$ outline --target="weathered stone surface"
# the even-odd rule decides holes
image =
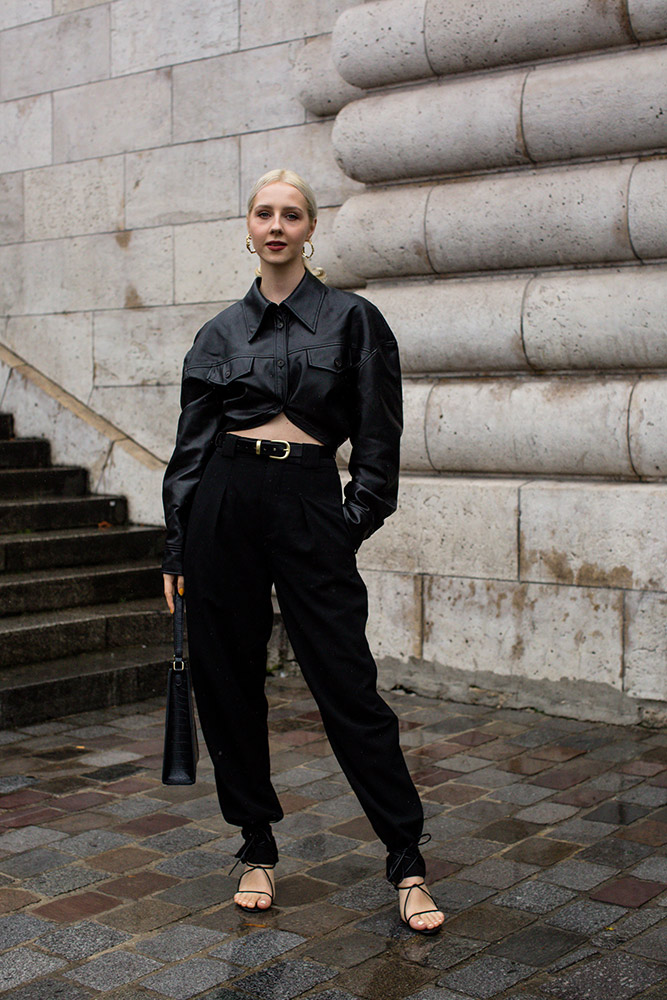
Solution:
[[[596,475],[632,475],[627,436],[628,409],[632,385],[631,381],[571,380],[480,379],[444,379],[436,384],[430,397],[425,419],[427,449],[434,466],[438,471]]]
[[[642,483],[572,483],[543,481],[521,486],[521,580],[552,582],[589,586],[653,590],[664,590],[667,586],[667,540],[664,529],[667,512],[667,485]]]
[[[334,230],[336,249],[350,269],[366,278],[427,274],[433,271],[426,250],[424,230],[424,218],[429,195],[429,188],[397,188],[380,193],[366,193],[348,199],[339,210]]]
[[[53,240],[23,244],[14,248],[0,248],[0,274],[5,251],[16,249],[16,260],[8,262],[14,277],[8,284],[7,299],[0,302],[3,312],[18,314],[43,314],[104,308],[134,307],[161,303],[172,298],[172,238],[170,229],[161,228],[130,233],[86,236],[65,240]]]
[[[526,145],[531,158],[537,161],[563,159],[657,148],[667,146],[667,117],[661,110],[663,82],[667,74],[667,49],[651,48],[605,57],[537,68],[528,74],[522,104],[522,122]]]
[[[161,500],[161,491],[165,465],[157,459],[149,455],[132,441],[122,440],[115,443],[100,478],[91,487],[95,492],[113,494],[125,494],[128,499],[129,520],[141,524],[163,524],[163,516]]]
[[[184,144],[126,155],[126,225],[128,229],[228,217],[238,214],[238,198],[237,185],[232,180],[238,175],[239,163],[238,143],[236,139]]]
[[[133,75],[86,85],[53,94],[54,120],[54,158],[58,162],[119,153],[124,151],[168,144],[171,139],[171,71],[167,69]]]
[[[51,16],[51,0],[5,0],[0,8],[0,30]]]
[[[402,470],[419,471],[433,471],[435,467],[430,458],[427,444],[425,416],[428,411],[428,404],[429,398],[434,388],[434,383],[424,380],[404,380],[403,385],[404,430],[401,442],[401,466]]]
[[[633,171],[630,183],[629,204],[629,222],[630,236],[635,253],[642,259],[667,257],[667,160],[647,160],[636,165]]]
[[[667,269],[663,265],[540,275],[531,280],[525,294],[522,322],[523,340],[528,361],[537,369],[564,369],[667,367],[667,341],[664,335],[664,317],[667,312]]]
[[[456,580],[433,576],[424,581],[424,659],[450,667],[556,681],[563,679],[604,683],[620,689],[622,653],[622,596],[615,592],[587,590],[583,593],[575,588],[526,585],[485,580]]]
[[[92,483],[101,474],[108,456],[112,443],[108,436],[94,426],[83,421],[55,395],[45,392],[34,378],[29,378],[19,369],[14,369],[1,402],[5,410],[14,414],[17,436],[49,438],[51,445],[51,457],[54,464],[67,465],[82,465],[89,469]]]
[[[324,35],[308,41],[295,58],[291,73],[292,89],[300,103],[308,110],[320,116],[324,116],[334,114],[351,101],[363,96],[364,90],[346,82],[338,71],[334,63],[331,48],[331,36]]]
[[[434,479],[418,476],[404,476],[401,482],[398,512],[388,519],[383,528],[364,543],[359,553],[359,565],[365,569],[513,579],[517,578],[517,541],[518,485],[517,480],[463,478]]]
[[[317,227],[312,241],[315,248],[315,252],[310,264],[324,269],[328,283],[335,287],[359,290],[363,288],[364,280],[350,270],[346,263],[337,251],[335,239],[335,222],[339,209],[335,207],[318,209]]]
[[[215,315],[225,306],[221,303],[208,303],[191,306],[169,306],[147,309],[108,310],[95,314],[94,327],[93,366],[95,385],[99,387],[162,384],[179,384],[183,357],[192,344],[195,335],[204,323]]]
[[[624,0],[601,3],[596,0],[512,0],[502,5],[490,4],[485,0],[428,0],[425,19],[426,45],[429,61],[435,73],[440,75],[504,64],[557,56],[630,43],[633,39],[627,23]]]
[[[38,316],[9,317],[3,341],[23,358],[80,400],[86,401],[92,387],[92,314],[84,312]]]
[[[661,0],[627,0],[628,12],[633,33],[639,41],[645,41],[667,37],[667,10]]]
[[[238,52],[174,68],[174,140],[178,142],[270,129],[303,123],[305,118],[304,107],[285,84],[298,49],[295,43],[271,46],[262,50],[262,100],[239,99],[247,92],[249,81],[255,79],[258,69],[258,54],[256,49]],[[271,164],[282,163],[279,156]]]
[[[633,392],[629,415],[628,429],[632,462],[635,469],[641,477],[667,477],[667,380],[656,376],[644,378],[636,384]]]
[[[238,45],[238,0],[219,0],[215,3],[197,0],[184,4],[179,0],[161,0],[160,4],[148,4],[143,0],[117,0],[112,6],[111,34],[112,56],[112,74],[116,76],[213,56],[236,49]]]
[[[667,702],[667,673],[664,668],[667,658],[667,632],[665,625],[667,610],[667,593],[632,592],[625,596],[626,608],[625,663],[624,689],[632,697]]]
[[[52,122],[51,99],[50,95],[41,95],[11,102],[0,103],[0,173],[15,171],[47,164],[52,162],[51,135]]]
[[[25,230],[27,239],[36,240],[118,230],[124,229],[124,173],[123,158],[119,156],[54,166],[25,172]]]
[[[422,624],[422,577],[410,574],[390,573],[367,571],[363,574],[368,590],[369,600],[369,623],[367,635],[370,646],[377,657],[390,657],[404,661],[412,657],[420,658],[421,654]]]
[[[244,296],[253,279],[256,257],[250,257],[245,246],[246,226],[244,217],[215,222],[194,223],[177,227],[174,233],[174,253],[175,303],[234,300]]]
[[[634,257],[628,237],[626,198],[631,164],[619,163],[493,176],[440,185],[433,189],[426,216],[426,235],[429,258],[436,272],[478,270],[543,265],[628,260]],[[422,191],[411,192],[416,202]]]
[[[341,15],[336,22],[332,37],[332,54],[339,73],[351,84],[361,87],[372,87],[387,83],[433,76],[433,71],[425,51],[424,28],[425,0],[376,0],[363,4],[358,4]]]
[[[394,91],[366,98],[347,105],[337,116],[332,137],[338,160],[349,176],[368,183],[386,180],[528,163],[521,136],[521,98],[526,72],[513,72],[487,78],[477,77],[427,84],[414,89]]]
[[[69,12],[75,10],[92,7],[104,3],[108,2],[108,0],[52,0],[53,4],[53,14],[56,15]]]
[[[10,174],[0,175],[0,243],[12,243],[20,241],[23,237],[24,227],[23,177],[21,173],[12,173]]]
[[[522,347],[521,326],[522,300],[527,283],[525,278],[455,279],[435,282],[383,283],[367,287],[362,294],[378,306],[394,331],[399,342],[402,368],[406,372],[428,373],[462,371],[522,370],[528,368]]]
[[[173,449],[173,441],[179,413],[179,385],[165,386],[143,386],[94,388],[90,397],[89,404],[93,410],[123,429],[136,442],[164,461],[168,460]]]
[[[0,34],[0,94],[3,101],[104,79],[109,76],[109,8],[100,6],[83,11],[43,20],[11,29]]]
[[[257,179],[265,172],[278,164],[294,170],[314,185],[319,207],[340,205],[347,196],[361,190],[361,185],[346,176],[335,161],[331,143],[332,122],[312,122],[306,125],[248,134],[241,137],[241,189],[243,202],[240,210],[245,216],[247,195]]]
[[[319,35],[331,31],[338,16],[345,8],[356,5],[359,0],[320,0],[316,3],[305,4],[300,0],[284,0],[279,4],[268,5],[262,0],[239,0],[239,13],[241,29],[240,47],[244,49],[270,45],[287,40]]]

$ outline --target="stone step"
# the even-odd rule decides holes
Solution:
[[[147,598],[161,597],[162,591],[162,576],[154,558],[130,563],[119,563],[108,566],[39,570],[17,574],[0,574],[0,617],[28,613]]]
[[[109,605],[102,605],[25,614],[0,621],[0,669],[9,674],[18,666],[75,655],[79,653],[99,651],[121,646],[145,644],[146,646],[170,642],[172,633],[172,619],[162,599],[144,599]]]
[[[13,415],[8,413],[0,413],[0,439],[5,440],[14,437],[14,422]]]
[[[157,557],[161,554],[164,532],[162,528],[137,526],[114,526],[106,528],[82,528],[40,532],[33,534],[6,534],[0,538],[0,565],[6,572],[17,572],[45,568],[70,567]]]
[[[127,519],[127,501],[123,496],[89,496],[78,497],[61,497],[50,499],[26,499],[0,502],[0,533],[48,530],[94,526],[104,522],[113,525],[124,525]]]
[[[165,694],[167,673],[172,655],[171,644],[136,645],[97,652],[85,653],[18,667],[0,674],[0,729],[22,726],[69,714],[133,702]]]
[[[10,470],[0,468],[0,499],[15,499],[19,497],[52,496],[81,496],[87,492],[87,470],[76,467],[48,467],[50,468]]]
[[[30,469],[48,467],[50,463],[50,444],[48,440],[40,438],[21,438],[23,439],[0,440],[0,469]]]

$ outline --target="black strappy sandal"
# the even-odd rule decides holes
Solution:
[[[441,912],[426,885],[425,880],[411,885],[402,887],[397,885],[394,886],[398,892],[405,891],[406,895],[401,904],[401,900],[399,896],[399,914],[401,921],[413,932],[429,936],[437,934],[442,927],[442,923],[434,927],[415,927],[409,922],[414,918],[427,913],[436,912]],[[412,914],[406,919],[407,908],[410,892],[418,887],[424,893],[425,893],[434,905],[432,909],[416,912]]]
[[[274,901],[274,886],[267,872],[274,869],[275,865],[259,865],[246,862],[246,869],[239,878],[237,886],[237,892],[251,892],[257,895],[264,895],[268,896],[270,901],[268,906],[264,907],[260,907],[257,903],[253,906],[246,906],[235,901],[236,906],[243,910],[264,912],[270,909]],[[244,877],[251,872],[260,869],[265,873],[266,880],[270,890],[245,890],[241,888],[241,883]]]

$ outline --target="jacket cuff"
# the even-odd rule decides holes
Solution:
[[[356,553],[360,547],[363,541],[371,535],[377,526],[374,523],[373,513],[367,508],[364,508],[352,502],[348,498],[343,505],[343,515],[353,541]]]
[[[183,574],[183,557],[181,548],[174,548],[166,547],[164,553],[162,564],[162,572],[178,576]]]

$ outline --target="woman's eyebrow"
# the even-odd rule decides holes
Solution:
[[[300,212],[304,210],[298,206],[284,206],[282,210],[285,211],[298,211]],[[259,204],[253,207],[256,209],[272,209],[274,206],[267,204]]]

